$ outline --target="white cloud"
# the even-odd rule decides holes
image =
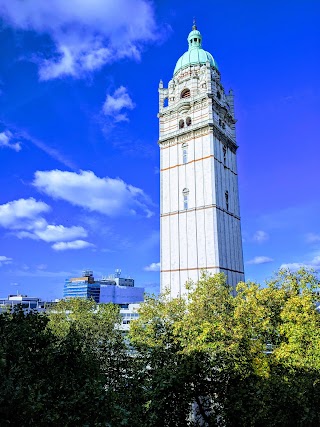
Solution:
[[[37,240],[42,240],[46,242],[59,242],[72,240],[76,238],[83,237],[87,237],[88,233],[83,227],[79,226],[64,227],[63,225],[49,225],[49,224],[44,227],[39,229],[35,226],[34,230],[30,231],[22,231],[16,233],[17,237],[22,238],[26,238],[28,237]]]
[[[285,264],[281,264],[280,269],[288,269],[294,271],[298,270],[302,268],[310,269],[311,268],[315,268],[310,265],[302,263],[283,263]]]
[[[37,201],[32,198],[27,199],[21,199],[9,202],[0,206],[0,226],[13,231],[18,238],[29,238],[37,240],[41,240],[47,242],[62,242],[77,239],[83,237],[87,237],[87,232],[83,227],[79,226],[64,227],[63,225],[56,225],[48,224],[46,220],[42,217],[42,214],[49,212],[51,208],[46,203]]]
[[[311,261],[311,265],[316,268],[316,267],[320,267],[320,256],[318,255],[314,257]]]
[[[320,255],[316,255],[310,260],[305,262],[297,263],[285,263],[280,266],[280,268],[292,270],[297,270],[301,268],[311,269],[318,270],[320,269]]]
[[[21,150],[21,146],[20,142],[13,142],[11,141],[15,139],[14,138],[13,134],[10,131],[6,130],[6,131],[0,133],[0,147],[4,147],[12,149],[17,152],[18,152]]]
[[[50,171],[36,171],[33,185],[40,190],[52,197],[58,199],[63,199],[76,206],[80,206],[90,211],[96,211],[110,216],[142,213],[149,218],[153,214],[149,208],[151,202],[149,198],[143,191],[143,190],[128,184],[119,178],[114,179],[109,177],[101,178],[97,177],[92,171],[82,171],[78,173],[56,170]]]
[[[76,241],[66,242],[62,242],[54,243],[52,246],[53,249],[57,251],[60,251],[72,249],[74,250],[83,249],[89,247],[93,247],[94,245],[86,241],[80,240],[74,240]]]
[[[48,1],[38,0],[0,0],[0,16],[14,28],[27,31],[33,31],[39,34],[48,35],[53,43],[54,51],[47,59],[38,58],[40,78],[44,80],[65,76],[79,77],[98,69],[104,65],[125,58],[139,60],[141,52],[145,44],[157,40],[162,36],[155,22],[153,6],[149,0],[92,0],[88,1],[80,0],[52,0]]]
[[[318,234],[312,233],[308,233],[306,236],[306,241],[309,243],[315,243],[320,242],[320,235]]]
[[[87,231],[83,227],[77,226],[65,227],[62,225],[47,225],[46,229],[40,230],[36,230],[35,233],[41,240],[48,242],[67,241],[72,240],[79,237],[87,237]]]
[[[0,256],[0,268],[2,265],[9,264],[12,262],[12,258],[11,258],[4,256]]]
[[[147,271],[160,271],[160,262],[156,263],[152,263],[148,266],[144,267],[144,270]]]
[[[127,92],[127,88],[121,86],[117,89],[116,89],[113,95],[108,94],[102,109],[104,114],[108,116],[112,116],[116,122],[125,121],[129,120],[126,114],[120,111],[124,109],[129,109],[131,110],[135,108],[135,105]]]
[[[26,229],[33,228],[39,226],[38,222],[43,223],[43,219],[38,217],[39,215],[47,212],[51,209],[46,203],[37,201],[33,197],[28,199],[21,199],[9,202],[0,206],[0,226],[11,229]]]
[[[255,232],[253,236],[253,241],[258,242],[256,243],[261,243],[269,239],[269,235],[265,232],[261,230],[259,230]]]
[[[264,256],[257,256],[252,259],[248,261],[247,260],[247,264],[257,265],[262,264],[269,263],[275,261],[272,258]]]

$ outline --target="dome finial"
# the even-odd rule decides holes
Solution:
[[[196,21],[195,16],[193,19],[193,23],[192,30],[197,30]]]

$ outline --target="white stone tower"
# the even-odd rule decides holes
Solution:
[[[159,86],[159,102],[161,186],[161,290],[169,289],[172,297],[185,294],[185,283],[189,280],[198,281],[203,270],[213,273],[222,272],[226,274],[229,284],[234,286],[244,278],[236,157],[237,148],[235,130],[234,103],[232,90],[227,95],[220,81],[220,73],[216,62],[211,54],[202,49],[202,37],[195,24],[188,37],[189,49],[178,59],[172,79],[165,89],[161,80]]]

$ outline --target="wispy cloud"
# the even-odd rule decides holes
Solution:
[[[90,211],[96,211],[109,216],[142,214],[148,217],[153,215],[149,207],[152,203],[149,197],[141,189],[126,183],[119,178],[111,178],[107,177],[101,178],[97,177],[92,171],[82,171],[78,173],[56,170],[50,171],[36,171],[33,184],[36,188],[54,198],[64,200],[76,206],[82,207]]]
[[[307,268],[305,269],[314,268],[310,265],[301,263],[283,263],[285,264],[281,264],[280,269],[288,269],[294,271],[298,270],[302,268]]]
[[[314,257],[311,261],[311,265],[312,265],[317,268],[320,267],[320,255],[318,255]]]
[[[119,126],[116,132],[115,129],[115,122],[108,121],[106,122],[102,122],[102,130],[105,137],[107,141],[111,143],[116,149],[121,151],[125,156],[145,158],[151,159],[156,157],[157,153],[156,147],[148,141],[144,141],[143,139],[137,139],[128,137],[128,135],[123,132],[119,132]]]
[[[154,272],[156,271],[160,271],[160,262],[155,263],[155,262],[145,267],[144,268],[145,271],[150,271]]]
[[[310,260],[303,262],[285,263],[280,266],[280,268],[283,268],[293,270],[297,270],[301,268],[304,268],[318,270],[320,269],[320,255],[315,255]]]
[[[0,133],[0,147],[7,148],[11,149],[17,152],[19,152],[21,149],[21,143],[15,140],[15,138],[13,134],[8,130],[7,130]]]
[[[253,241],[259,243],[265,242],[265,241],[269,239],[269,235],[264,231],[263,230],[259,230],[255,232],[253,236]]]
[[[47,144],[40,140],[31,136],[27,133],[27,132],[23,131],[18,134],[27,141],[31,142],[34,145],[55,160],[56,160],[65,166],[71,169],[75,171],[76,167],[72,161],[71,161],[67,158],[59,151],[58,150],[51,147]]]
[[[98,213],[96,214],[91,212],[89,213],[86,212],[79,217],[86,227],[94,234],[96,234],[103,238],[104,242],[107,247],[101,248],[101,252],[120,252],[127,249],[134,246],[136,251],[137,242],[127,233],[124,234],[118,229],[106,224],[105,217]]]
[[[0,133],[0,147],[6,147],[14,150],[17,152],[22,149],[21,142],[22,140],[24,144],[32,144],[52,158],[67,167],[73,170],[77,169],[73,162],[64,156],[61,152],[56,149],[51,147],[47,144],[40,140],[30,135],[27,131],[18,129],[12,124],[8,125],[9,124],[2,123],[2,125],[5,125],[8,129]],[[0,7],[1,5],[1,0],[0,1]]]
[[[0,256],[0,268],[3,265],[12,263],[12,261],[13,259],[9,257],[5,256]]]
[[[145,45],[163,37],[155,21],[153,4],[146,0],[97,0],[93,1],[71,0],[53,0],[49,2],[41,0],[24,1],[16,0],[0,0],[0,15],[6,23],[19,30],[30,31],[49,36],[53,42],[54,48],[45,59],[39,57],[37,61],[39,65],[39,74],[41,79],[45,80],[68,76],[76,78],[82,77],[98,69],[107,64],[126,58],[138,60]]]
[[[77,250],[95,246],[93,244],[83,240],[75,240],[77,241],[65,242],[59,242],[52,245],[52,248],[57,251],[72,250]]]
[[[268,263],[275,261],[271,258],[266,256],[257,256],[252,259],[246,262],[248,264],[256,265]]]
[[[117,122],[125,121],[129,121],[127,114],[123,110],[127,109],[131,110],[135,108],[135,105],[129,95],[126,88],[121,86],[112,94],[114,95],[107,94],[106,99],[102,108],[103,114],[110,116]]]
[[[312,233],[308,233],[306,236],[306,241],[309,243],[316,243],[320,242],[320,234]]]
[[[88,233],[83,227],[79,226],[64,227],[63,225],[52,225],[48,224],[38,229],[35,227],[31,232],[27,231],[23,231],[16,233],[17,237],[22,238],[28,237],[37,240],[42,240],[46,242],[60,242],[69,241],[79,237],[87,237]]]

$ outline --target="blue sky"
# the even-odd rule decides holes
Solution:
[[[144,286],[150,293],[159,291],[159,196],[158,101],[158,83],[161,78],[166,86],[171,78],[176,61],[187,49],[187,39],[194,15],[203,37],[203,46],[218,62],[225,89],[234,89],[236,108],[240,199],[246,279],[263,281],[282,265],[296,266],[302,264],[320,268],[319,130],[320,76],[319,46],[320,34],[318,22],[320,7],[319,1],[225,1],[135,0],[54,0],[47,2],[40,0],[0,0],[0,37],[1,49],[0,72],[0,153],[1,157],[0,226],[0,297],[17,291],[50,299],[62,297],[64,278],[78,275],[85,268],[93,269],[97,277],[111,273],[121,267],[124,276],[135,277],[137,286]]]

